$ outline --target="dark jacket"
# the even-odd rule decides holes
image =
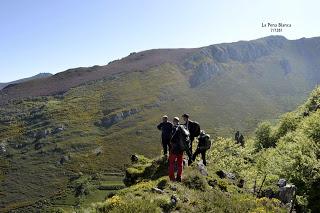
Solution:
[[[170,145],[171,147],[170,151],[174,154],[183,154],[183,152],[185,149],[182,138],[182,131],[184,131],[180,128],[183,128],[179,125],[173,127],[172,137],[170,141]]]
[[[162,138],[170,139],[172,135],[173,128],[173,124],[172,123],[168,121],[169,122],[163,122],[158,125],[157,128],[162,131]]]
[[[198,128],[198,126],[197,122],[190,120],[188,122],[184,124],[186,126],[190,133],[190,138],[194,138],[196,136],[196,132]]]

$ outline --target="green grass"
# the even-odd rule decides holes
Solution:
[[[82,211],[95,212],[172,212],[176,211],[183,212],[286,212],[286,209],[282,206],[278,200],[260,199],[256,198],[245,189],[239,189],[231,182],[227,180],[222,180],[217,177],[214,172],[210,172],[208,177],[204,177],[197,171],[195,167],[190,167],[184,171],[184,178],[182,183],[174,183],[169,181],[168,177],[163,177],[156,180],[150,180],[146,179],[128,188],[119,191],[112,197],[103,202],[94,203],[92,208],[83,208]],[[218,179],[218,185],[213,188],[206,183],[210,179]],[[160,183],[164,193],[160,194],[153,192],[151,188],[159,187]],[[173,194],[178,200],[176,205],[170,201]],[[227,192],[222,192],[219,185],[224,185]]]

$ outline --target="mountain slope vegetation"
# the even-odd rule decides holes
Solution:
[[[166,172],[167,167],[165,159],[148,160],[140,156],[139,161],[134,163],[126,170],[126,178],[130,178],[135,180],[130,187],[119,191],[103,202],[97,203],[90,208],[83,208],[82,211],[97,212],[213,212],[288,212],[291,207],[280,202],[277,197],[279,190],[276,184],[280,178],[284,178],[297,187],[296,197],[294,201],[296,212],[318,212],[319,208],[320,154],[320,88],[318,87],[312,93],[307,102],[294,111],[283,115],[273,127],[267,123],[261,123],[256,130],[255,136],[247,141],[246,147],[242,147],[230,139],[218,138],[214,143],[209,153],[207,170],[208,174],[204,173],[200,166],[194,165],[185,169],[182,183],[170,182]],[[226,171],[227,178],[219,175],[222,171]],[[243,187],[238,184],[241,178],[245,183]],[[254,188],[258,188],[255,193]]]
[[[82,202],[81,196],[77,196],[75,178],[82,174],[89,179],[94,179],[119,183],[119,179],[130,160],[127,156],[133,153],[143,154],[147,157],[156,157],[160,152],[160,137],[155,127],[164,113],[172,117],[187,112],[191,114],[191,118],[200,122],[201,126],[216,138],[220,136],[228,136],[238,129],[247,136],[252,135],[255,128],[261,120],[274,120],[278,115],[293,109],[306,98],[308,94],[319,81],[319,38],[302,39],[291,41],[279,36],[272,36],[251,41],[243,41],[227,44],[219,44],[206,47],[191,49],[152,50],[131,54],[123,59],[114,61],[107,65],[72,69],[44,79],[38,79],[11,86],[0,91],[0,141],[1,145],[0,166],[0,201],[0,209],[17,210],[44,203],[49,200],[54,205],[76,206]],[[95,188],[101,183],[97,181]]]

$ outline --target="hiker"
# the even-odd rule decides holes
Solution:
[[[170,145],[170,141],[172,134],[173,124],[169,121],[168,120],[168,116],[166,115],[165,114],[162,118],[162,122],[156,127],[162,132],[161,135],[163,150],[164,157],[165,155],[166,157],[168,153],[168,149]]]
[[[205,166],[207,165],[206,160],[206,151],[211,148],[211,144],[210,135],[206,134],[204,130],[201,130],[200,134],[198,138],[198,145],[196,150],[194,154],[193,155],[193,160],[194,162],[198,154],[201,154],[202,159],[203,163]]]
[[[186,141],[190,140],[189,139],[189,133],[187,129],[183,126],[179,124],[179,119],[178,117],[174,117],[173,122],[173,128],[172,137],[170,141],[169,160],[169,177],[171,181],[176,181],[181,182],[183,163],[183,152],[188,148],[186,145]],[[178,169],[177,173],[177,177],[175,179],[174,171],[174,167],[176,160]]]
[[[240,144],[243,148],[244,146],[244,136],[241,134],[240,133],[238,130],[235,134],[235,138],[236,144]]]
[[[303,113],[303,117],[305,117],[309,116],[309,112],[308,111],[304,111]]]
[[[239,139],[240,133],[238,130],[235,134],[235,139],[236,143],[239,143]]]
[[[187,153],[189,157],[189,161],[190,163],[190,158],[192,159],[192,145],[194,138],[199,136],[200,134],[200,126],[198,122],[190,120],[189,117],[190,117],[189,114],[183,114],[182,117],[185,122],[184,126],[189,130],[190,134],[189,151]]]
[[[239,137],[239,141],[238,144],[239,142],[241,146],[244,147],[244,142],[245,144],[244,137],[241,133]]]

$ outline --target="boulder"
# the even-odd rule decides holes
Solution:
[[[208,173],[205,165],[201,162],[200,161],[197,165],[197,167],[200,173],[205,176],[208,176]]]
[[[131,159],[130,157],[132,163],[134,163],[138,162],[139,159],[137,155],[131,155]]]

